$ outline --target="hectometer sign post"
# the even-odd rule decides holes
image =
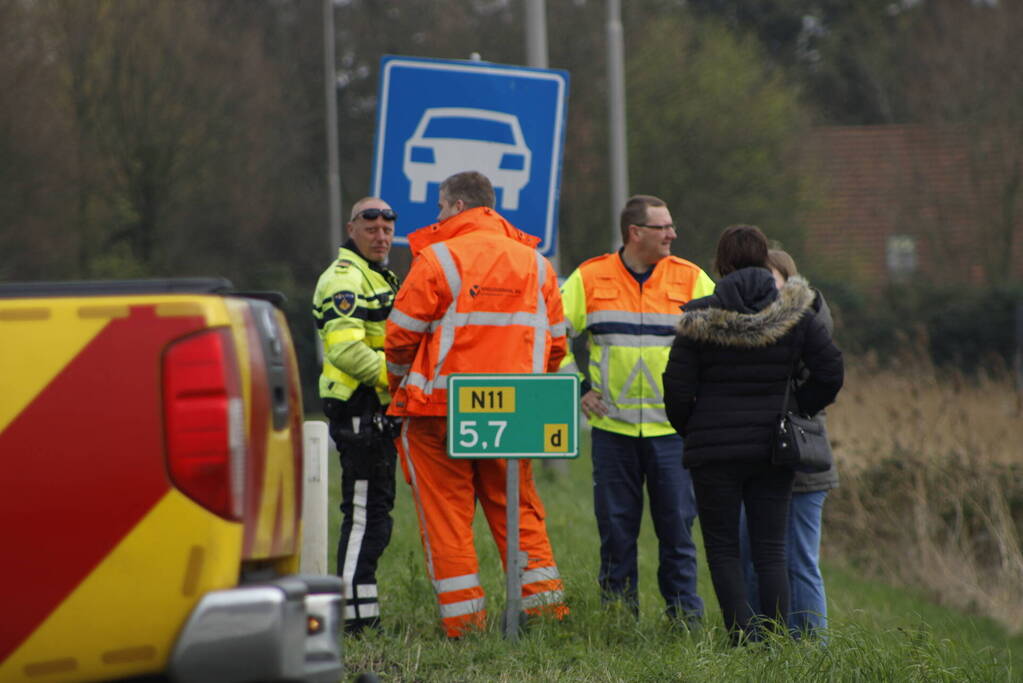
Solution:
[[[565,374],[453,374],[448,379],[448,452],[451,458],[508,458],[506,493],[508,501],[519,501],[519,458],[573,458],[578,456],[579,382],[577,376]],[[507,504],[507,604],[502,627],[508,639],[517,640],[521,615],[521,556],[519,552],[519,505]]]

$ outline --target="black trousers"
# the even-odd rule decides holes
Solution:
[[[379,560],[390,540],[393,526],[392,512],[395,498],[395,472],[397,455],[394,441],[386,433],[355,441],[346,438],[350,433],[342,435],[339,422],[330,421],[330,432],[340,453],[341,473],[341,504],[342,520],[337,553],[337,572],[344,584],[344,629],[350,633],[356,633],[368,626],[378,626],[380,618],[376,572]]]
[[[758,640],[761,636],[762,617],[778,620],[782,628],[789,609],[789,587],[785,549],[788,517],[794,473],[791,469],[773,467],[765,458],[764,462],[708,464],[691,470],[705,550],[715,592],[722,610],[725,624],[735,644],[746,639]],[[746,589],[739,550],[739,517],[742,504],[746,508],[752,557],[758,578],[760,605],[751,605]]]

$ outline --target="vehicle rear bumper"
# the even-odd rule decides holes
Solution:
[[[341,582],[337,577],[317,576],[289,576],[271,582],[250,585],[228,590],[210,592],[203,597],[190,616],[172,652],[168,672],[172,681],[195,683],[225,683],[251,681],[306,681],[312,683],[335,683],[342,674],[340,634]]]

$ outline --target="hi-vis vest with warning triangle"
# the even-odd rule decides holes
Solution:
[[[610,411],[606,417],[594,417],[589,421],[593,427],[629,436],[661,436],[675,433],[665,414],[662,378],[681,313],[680,306],[690,300],[714,293],[714,283],[698,265],[671,255],[658,262],[649,278],[641,284],[629,273],[618,252],[589,259],[571,274],[561,289],[569,336],[588,334],[589,362],[589,379],[593,389],[601,393]],[[583,377],[570,352],[561,364],[561,372],[574,372]]]

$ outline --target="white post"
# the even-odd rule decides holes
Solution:
[[[328,574],[327,555],[328,531],[327,526],[329,437],[327,424],[321,421],[306,421],[303,425],[303,434],[304,470],[302,516],[303,524],[303,534],[300,572],[304,574],[323,575]]]

